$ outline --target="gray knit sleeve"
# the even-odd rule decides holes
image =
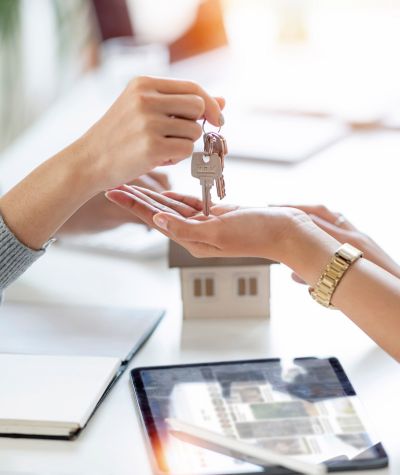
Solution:
[[[0,214],[0,301],[2,291],[28,269],[32,263],[38,259],[46,251],[42,250],[35,251],[29,248],[19,241],[18,239],[7,226]]]

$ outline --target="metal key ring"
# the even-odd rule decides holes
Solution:
[[[219,135],[217,132],[211,131],[213,132],[208,132],[204,134],[203,138],[204,142],[204,149],[207,154],[210,155],[214,153],[214,147],[216,140]]]
[[[205,123],[207,122],[205,118],[203,121],[202,128],[203,133],[205,134],[207,133],[205,129]],[[219,133],[221,130],[222,126],[219,126],[219,128],[217,132],[219,135]]]

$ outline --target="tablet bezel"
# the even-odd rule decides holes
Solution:
[[[141,423],[148,451],[150,455],[153,471],[158,475],[170,475],[165,463],[164,468],[161,461],[162,445],[159,439],[158,433],[141,375],[141,371],[162,370],[170,370],[182,368],[228,365],[270,363],[282,361],[278,358],[268,358],[266,359],[258,359],[196,363],[142,367],[134,368],[131,372],[131,381],[133,393]],[[354,461],[348,462],[339,462],[328,467],[328,472],[335,472],[353,470],[367,470],[388,467],[388,455],[380,442],[374,446],[377,455],[375,459]],[[323,358],[311,357],[294,358],[294,361],[301,361],[313,359],[319,359],[329,362],[342,386],[344,393],[349,396],[354,396],[356,393],[339,360],[334,357]],[[273,467],[266,470],[257,472],[229,473],[222,475],[258,475],[262,474],[273,475],[288,475],[294,472],[282,467]],[[155,452],[159,453],[158,458]]]

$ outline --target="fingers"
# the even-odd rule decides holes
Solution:
[[[194,121],[190,120],[177,118],[168,117],[160,123],[160,131],[163,136],[168,137],[180,138],[187,139],[193,142],[197,141],[201,137],[202,133],[202,128],[200,124]]]
[[[169,209],[185,217],[192,217],[198,213],[197,209],[179,200],[174,199],[170,197],[165,194],[160,194],[147,189],[142,188],[134,186],[134,188],[142,193],[148,197],[154,202],[156,202],[160,205],[164,205]]]
[[[203,98],[197,95],[191,94],[185,94],[163,95],[161,94],[157,97],[159,110],[164,114],[194,121],[201,119],[204,115],[205,111],[205,102]]]
[[[331,211],[326,207],[322,205],[316,206],[296,206],[296,208],[300,209],[310,215],[316,216],[333,225],[340,228],[348,230],[356,230],[356,228],[348,221],[344,217],[341,213]]]
[[[343,229],[352,230],[356,230],[355,226],[350,223],[342,214],[337,212],[333,212],[323,205],[287,205],[290,207],[296,208],[302,210],[308,214],[316,216],[322,219]]]
[[[221,110],[225,108],[226,102],[224,98],[222,97],[215,97],[215,99],[218,103],[221,109]],[[221,125],[223,125],[222,123]]]
[[[223,252],[218,248],[210,244],[201,243],[185,242],[181,242],[181,245],[187,249],[193,256],[198,258],[215,257],[224,256]]]
[[[328,208],[323,205],[300,205],[294,204],[296,205],[286,205],[290,207],[299,209],[303,211],[308,214],[312,214],[332,223],[337,219],[337,215],[329,210]]]
[[[164,161],[163,165],[171,165],[175,164],[188,157],[192,155],[194,147],[193,141],[188,139],[178,138],[172,137],[170,138],[165,138],[163,141],[163,155],[169,158]]]
[[[212,125],[219,127],[221,120],[220,118],[221,114],[221,109],[218,101],[208,94],[201,86],[194,82],[190,81],[172,79],[154,78],[154,87],[158,92],[166,94],[192,94],[201,97],[204,101],[204,116]]]
[[[179,214],[176,210],[170,207],[166,204],[162,202],[157,200],[157,197],[162,195],[147,189],[134,186],[123,185],[117,188],[131,195],[132,199],[140,200],[150,205],[159,211],[161,211],[175,214]]]
[[[106,194],[107,199],[133,213],[142,221],[151,227],[155,227],[164,234],[178,241],[197,241],[201,242],[207,238],[207,230],[203,229],[201,222],[187,219],[177,214],[171,210],[173,214],[162,212],[161,208],[168,209],[168,208],[158,203],[154,204],[154,200],[145,200],[138,190],[127,191],[119,188],[119,189],[110,190]]]
[[[167,192],[163,192],[163,195],[168,197],[176,201],[182,202],[190,207],[195,209],[198,211],[202,211],[203,207],[203,202],[199,198],[191,196],[184,195],[176,192],[170,191],[165,191]]]
[[[349,240],[349,234],[351,234],[351,231],[343,229],[323,219],[318,216],[310,214],[310,216],[314,222],[318,226],[339,241],[343,243]]]
[[[161,212],[167,212],[177,214],[177,212],[171,208],[153,199],[134,186],[123,185],[116,189],[108,191],[106,194],[106,198],[131,212],[137,215],[139,218],[144,220],[152,225],[152,216],[157,213]]]
[[[200,221],[193,219],[186,219],[181,216],[173,215],[165,213],[159,213],[154,215],[153,220],[156,226],[165,231],[169,237],[179,242],[190,242],[208,244],[213,241],[213,237],[215,234],[213,227],[210,221]]]
[[[136,198],[131,194],[125,191],[118,189],[114,189],[105,193],[106,198],[113,203],[130,212],[137,216],[140,220],[147,224],[150,227],[154,227],[153,218],[155,214],[159,213],[159,209],[155,207],[148,203]]]

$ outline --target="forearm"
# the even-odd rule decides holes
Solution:
[[[0,212],[6,224],[21,242],[32,249],[40,249],[43,245],[73,213],[97,192],[87,170],[83,165],[86,152],[84,143],[81,139],[45,162],[31,173],[0,199]]]
[[[361,259],[351,266],[333,296],[332,303],[339,308],[383,348],[400,362],[400,280],[366,259]]]
[[[373,263],[363,258],[354,263],[348,270],[338,285],[332,297],[332,304],[344,313],[383,348],[400,362],[400,280]],[[310,230],[301,229],[296,235],[296,239],[292,244],[298,248],[296,252],[287,253],[288,258],[284,260],[295,272],[303,278],[308,285],[313,287],[340,244],[339,242],[315,226]]]

